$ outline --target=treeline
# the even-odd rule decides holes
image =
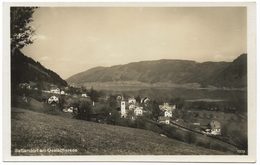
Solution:
[[[185,102],[185,109],[190,109],[205,110],[221,112],[230,113],[246,113],[247,111],[247,101],[245,100],[240,100],[236,99],[238,100],[223,101],[213,102],[203,101]]]

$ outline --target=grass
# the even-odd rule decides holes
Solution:
[[[117,126],[101,124],[73,119],[41,113],[19,108],[12,108],[11,121],[11,147],[12,155],[223,155],[227,153],[207,149],[200,147],[188,144],[172,139],[160,136],[160,134],[143,130]],[[77,152],[62,152],[56,151],[50,152],[50,149],[73,149]],[[18,151],[25,151],[23,152],[16,152]],[[34,152],[29,152],[33,150]]]

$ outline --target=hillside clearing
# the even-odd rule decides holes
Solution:
[[[160,136],[162,135],[152,132],[143,130],[124,127],[101,124],[56,116],[40,113],[18,108],[12,108],[11,121],[11,149],[12,155],[222,155],[227,154],[222,152],[210,150],[181,142],[176,140]],[[57,149],[73,149],[77,152],[58,152]],[[51,148],[53,152],[48,152]],[[40,149],[44,152],[39,152]]]

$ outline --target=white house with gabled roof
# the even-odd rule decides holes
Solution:
[[[143,108],[141,107],[136,107],[134,110],[135,115],[138,116],[142,116],[143,114]]]
[[[174,105],[170,105],[167,103],[162,104],[164,105],[159,105],[159,109],[164,112],[164,116],[167,117],[172,117],[172,113],[176,108],[176,106]]]
[[[54,104],[54,103],[58,104],[59,102],[59,98],[55,96],[51,96],[48,100],[48,104]]]
[[[61,90],[58,88],[52,88],[50,91],[51,93],[60,94]]]
[[[136,104],[136,99],[132,98],[129,98],[128,101],[129,104]]]

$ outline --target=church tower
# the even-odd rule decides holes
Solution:
[[[126,117],[126,104],[124,103],[126,103],[123,99],[121,102],[121,117]]]

